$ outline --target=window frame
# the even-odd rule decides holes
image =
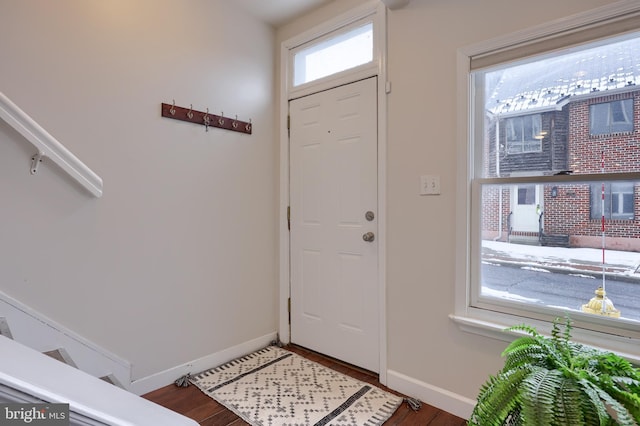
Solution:
[[[505,118],[505,135],[506,149],[508,154],[513,155],[521,154],[542,152],[542,143],[543,137],[535,138],[535,126],[533,122],[534,117],[537,123],[538,131],[542,131],[542,113],[537,113],[535,114],[530,114]],[[515,120],[519,120],[520,126],[520,141],[509,140],[509,129],[513,128],[513,124]],[[525,119],[532,120],[530,126],[532,131],[531,135],[525,135]],[[535,143],[537,145],[536,149],[525,149],[525,147]],[[519,146],[519,150],[512,149],[513,146]]]
[[[633,98],[625,98],[627,99],[614,100],[606,102],[596,103],[589,105],[589,126],[590,136],[595,137],[599,137],[620,134],[630,133],[634,131],[634,105]],[[606,129],[602,132],[594,132],[594,111],[596,107],[607,105],[606,116]],[[627,119],[624,121],[616,121],[614,118],[613,104],[622,104],[627,101],[631,106],[631,117],[626,117],[626,111],[624,107],[620,110]],[[614,127],[623,125],[624,124],[625,128],[621,130],[614,129]],[[625,126],[630,126],[629,130]]]
[[[455,305],[450,318],[464,331],[508,342],[514,338],[514,334],[504,332],[504,328],[525,322],[535,327],[542,333],[549,333],[554,319],[558,316],[558,311],[541,307],[535,309],[515,303],[504,304],[493,299],[490,304],[480,296],[479,272],[481,265],[480,251],[481,247],[481,184],[537,184],[611,181],[616,180],[640,180],[640,173],[516,177],[506,180],[502,178],[474,178],[475,171],[482,168],[481,154],[470,141],[483,138],[484,112],[472,104],[473,97],[478,91],[472,69],[488,68],[493,64],[505,63],[593,40],[601,39],[614,33],[623,34],[637,31],[640,14],[640,5],[626,0],[497,38],[461,48],[457,53],[458,109],[457,168],[459,179],[457,183],[456,242]],[[613,324],[595,316],[572,311],[571,316],[574,326],[573,339],[579,342],[603,349],[614,351],[634,362],[640,362],[640,329],[637,322],[619,319]]]
[[[306,84],[310,84],[329,77],[351,70],[363,67],[369,67],[374,60],[374,45],[375,37],[373,37],[374,25],[373,19],[370,18],[357,21],[316,40],[306,43],[291,50],[292,60],[291,74],[293,87],[297,88]],[[361,35],[369,32],[369,27],[371,34],[371,58],[368,62],[363,62],[357,65],[349,66],[338,71],[332,72],[328,74],[298,83],[296,82],[299,78],[298,71],[302,71],[306,73],[307,69],[305,59],[311,55],[333,48],[344,42],[348,42]],[[299,56],[304,53],[308,55]],[[327,44],[332,41],[335,43]],[[351,35],[351,37],[346,36]]]
[[[610,183],[594,184],[590,185],[590,216],[591,220],[601,220],[602,216],[602,185],[605,185],[605,192],[604,196],[605,212],[604,216],[605,220],[622,220],[633,221],[635,217],[634,199],[635,195],[635,182],[618,181]],[[624,211],[624,195],[631,195],[632,200],[630,213]],[[618,199],[619,208],[617,212],[613,212],[613,197]]]
[[[331,28],[315,28],[291,40],[286,50],[286,73],[287,93],[290,98],[296,98],[358,80],[379,75],[383,72],[383,42],[381,38],[383,24],[380,19],[380,12],[372,8],[372,2],[354,10],[344,19],[336,20],[331,24]],[[373,49],[371,61],[315,80],[296,85],[294,83],[295,53],[335,37],[367,24],[373,24]]]

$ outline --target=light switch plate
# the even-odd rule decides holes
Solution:
[[[438,195],[441,193],[440,186],[440,176],[432,175],[424,175],[420,177],[420,195]]]

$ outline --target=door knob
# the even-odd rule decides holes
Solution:
[[[368,232],[364,234],[363,235],[363,240],[367,242],[373,242],[375,238],[375,236],[373,232]]]

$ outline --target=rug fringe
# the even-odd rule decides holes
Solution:
[[[191,377],[190,373],[187,373],[187,374],[179,378],[174,382],[176,386],[181,387],[187,387],[190,385],[190,381]]]
[[[271,341],[270,346],[276,346],[283,349],[284,345],[280,339],[279,334],[277,334],[275,340]]]
[[[419,400],[415,398],[411,398],[407,397],[408,398],[404,398],[404,402],[406,402],[409,408],[413,410],[413,411],[417,411],[421,408],[422,404],[423,403]]]

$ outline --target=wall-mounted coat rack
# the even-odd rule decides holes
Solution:
[[[214,127],[247,134],[252,134],[252,125],[251,121],[247,122],[239,120],[235,118],[226,117],[223,115],[210,114],[208,110],[204,112],[195,110],[188,108],[176,106],[175,103],[171,104],[162,103],[161,108],[162,117],[170,118],[178,120],[185,121],[206,126],[204,127],[207,132],[209,127]]]

